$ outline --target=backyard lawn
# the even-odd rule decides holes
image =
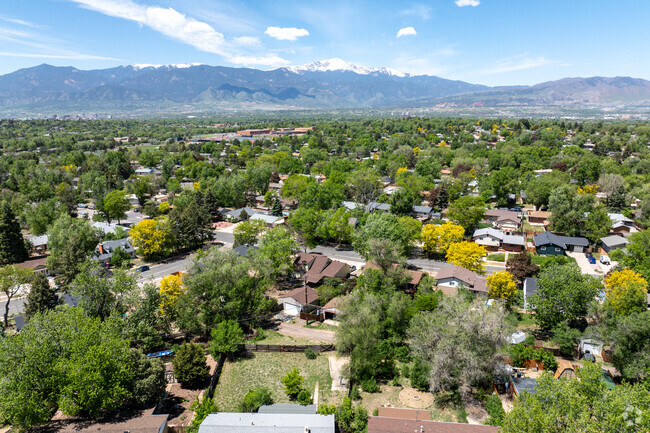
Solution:
[[[275,353],[257,352],[248,354],[232,362],[228,360],[225,364],[216,389],[214,400],[220,411],[237,411],[239,405],[246,393],[259,387],[268,387],[275,403],[286,403],[290,401],[284,391],[281,380],[295,365],[299,370],[304,379],[303,387],[313,393],[317,381],[319,385],[319,403],[334,404],[339,404],[343,396],[331,391],[331,380],[329,372],[328,353],[320,354],[313,360],[307,359],[304,353]]]

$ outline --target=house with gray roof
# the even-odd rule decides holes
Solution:
[[[135,248],[131,244],[128,238],[118,240],[101,242],[96,248],[92,259],[98,261],[103,264],[110,263],[110,259],[117,248],[121,248],[134,259],[136,257]]]
[[[378,211],[389,212],[390,210],[390,204],[386,203],[380,203],[376,201],[371,201],[366,207],[366,211],[369,212]]]
[[[601,248],[603,252],[608,254],[613,250],[626,248],[627,244],[629,243],[628,239],[622,236],[618,235],[610,235],[612,236],[607,236],[600,239],[601,243]]]
[[[335,415],[304,414],[252,413],[233,413],[221,412],[208,415],[201,424],[199,428],[199,433],[220,433],[224,432],[233,433],[335,433]]]
[[[515,252],[520,252],[524,250],[526,244],[524,236],[512,235],[507,235],[504,231],[489,227],[491,228],[476,229],[473,234],[473,239],[475,243],[484,246],[489,250],[494,251],[501,249],[506,251]]]
[[[263,221],[266,225],[270,227],[274,227],[278,225],[284,224],[284,218],[260,213],[256,213],[248,219],[252,221],[258,220]]]
[[[247,207],[244,207],[228,211],[223,214],[224,218],[237,220],[242,221],[249,218],[257,213],[257,210]],[[247,217],[243,218],[242,214],[244,210]]]
[[[564,255],[566,251],[577,252],[583,252],[589,245],[588,239],[581,237],[572,237],[556,235],[548,232],[536,233],[533,240],[538,255]]]
[[[433,208],[428,206],[422,206],[414,205],[412,208],[412,213],[413,217],[418,218],[422,218],[426,219],[430,218],[433,211]]]

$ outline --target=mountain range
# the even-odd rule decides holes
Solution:
[[[650,104],[650,81],[626,77],[567,78],[530,86],[513,86],[491,87],[424,75],[412,75],[386,68],[370,68],[351,64],[339,59],[329,59],[302,66],[291,66],[267,71],[245,68],[235,68],[197,64],[165,65],[133,65],[97,70],[82,70],[72,67],[56,67],[45,64],[0,76],[0,111],[22,113],[55,110],[71,113],[78,111],[109,111],[122,112],[156,110],[175,108],[186,111],[215,110],[238,108],[262,109],[295,108],[346,108],[423,107],[444,104],[491,106],[556,106],[560,105],[585,106],[625,105],[642,106]]]

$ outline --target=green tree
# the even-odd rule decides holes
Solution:
[[[18,293],[25,289],[25,285],[29,283],[32,277],[30,270],[21,268],[16,265],[9,265],[0,268],[0,291],[5,295],[4,318],[4,329],[8,328],[9,307],[12,300]]]
[[[294,231],[300,244],[305,248],[303,249],[312,248],[318,245],[318,231],[324,219],[323,216],[323,212],[318,209],[299,207],[296,211],[292,212],[289,218],[288,223],[289,227]]]
[[[2,201],[0,204],[0,265],[19,263],[25,261],[29,256],[20,228],[19,224],[8,202]]]
[[[29,227],[31,233],[35,235],[40,235],[46,233],[49,226],[62,214],[66,213],[66,209],[55,200],[57,199],[53,198],[41,202],[33,206],[29,207],[25,210],[25,219]]]
[[[323,238],[336,240],[339,245],[350,242],[354,228],[349,222],[351,214],[345,210],[346,209],[342,207],[334,211],[329,211],[319,230]]]
[[[480,221],[484,218],[485,212],[485,203],[481,197],[466,196],[462,196],[450,205],[447,216],[451,221],[465,228],[466,233],[471,233],[478,225]]]
[[[85,263],[71,284],[73,294],[79,297],[79,305],[87,315],[104,320],[115,312],[120,315],[126,313],[130,302],[137,290],[137,284],[135,279],[122,270],[117,269],[109,276],[105,270],[98,263],[90,262]]]
[[[410,255],[410,251],[419,238],[422,224],[410,217],[398,217],[392,214],[379,212],[373,212],[367,218],[365,223],[357,231],[354,241],[355,250],[363,255],[367,254],[370,239],[387,239],[393,243],[396,247],[398,254],[405,256]],[[410,221],[416,222],[411,226]]]
[[[49,269],[58,273],[62,276],[62,281],[66,284],[73,280],[80,268],[87,258],[91,256],[97,245],[100,239],[100,232],[92,227],[87,220],[75,219],[67,215],[63,215],[54,222],[49,231],[48,248],[50,252],[47,263]]]
[[[208,367],[206,361],[206,357],[202,346],[195,343],[183,343],[175,355],[172,361],[174,369],[174,376],[183,386],[191,388],[200,386],[208,375]]]
[[[621,317],[619,322],[611,328],[612,352],[612,362],[616,368],[620,371],[623,377],[630,380],[641,380],[647,378],[650,374],[650,311],[643,311],[643,312],[631,314],[627,316]]]
[[[407,188],[402,188],[395,191],[392,195],[389,201],[391,208],[391,212],[398,215],[407,215],[411,213],[413,205],[420,200]]]
[[[302,389],[304,378],[300,374],[298,368],[294,366],[291,371],[290,371],[281,379],[281,383],[283,384],[285,392],[291,399],[296,398]]]
[[[211,217],[203,208],[199,207],[194,199],[187,205],[182,210],[177,208],[171,211],[170,218],[174,237],[179,244],[185,247],[192,248],[197,248],[212,238],[211,221]]]
[[[266,224],[261,220],[247,220],[249,221],[244,221],[238,224],[233,231],[234,239],[234,247],[247,244],[251,245],[256,244],[260,235],[266,228]]]
[[[338,428],[341,433],[362,433],[366,432],[368,420],[368,413],[363,407],[359,406],[352,407],[352,400],[348,397],[344,397],[342,405],[337,407],[335,417]]]
[[[553,266],[541,271],[538,277],[538,289],[531,302],[536,308],[535,321],[544,329],[549,330],[562,323],[570,323],[586,315],[590,305],[594,300],[597,294],[603,289],[601,283],[594,277],[582,274],[576,265],[569,264],[567,265]]]
[[[268,276],[271,280],[275,280],[279,277],[285,277],[290,275],[293,270],[293,263],[295,255],[299,252],[299,245],[289,230],[282,226],[278,226],[265,232],[260,238],[259,249],[254,254],[254,259],[258,264],[259,271]]]
[[[167,316],[163,315],[160,308],[161,300],[161,296],[157,287],[153,284],[145,284],[142,290],[142,296],[134,296],[130,305],[131,309],[125,319],[122,331],[124,336],[132,340],[138,341],[144,350],[150,350],[154,348],[159,347],[163,344],[162,336],[170,333],[171,327]]]
[[[606,236],[612,226],[612,222],[607,213],[607,211],[604,206],[597,206],[586,217],[584,225],[585,235],[593,244],[599,243],[601,238]]]
[[[578,378],[555,380],[551,374],[545,372],[538,378],[534,393],[524,392],[515,401],[512,408],[503,419],[501,432],[506,433],[531,433],[535,432],[564,433],[577,433],[590,431],[608,433],[631,432],[644,432],[650,430],[650,399],[646,388],[640,384],[633,385],[627,384],[619,385],[608,391],[602,377],[603,373],[599,364],[585,363],[577,372]]]
[[[564,185],[554,189],[549,198],[549,210],[551,213],[550,221],[554,231],[557,231],[569,236],[575,236],[580,234],[584,229],[586,217],[593,209],[595,202],[595,196],[592,194],[578,194],[573,186],[568,185]]]
[[[125,191],[117,190],[113,190],[104,197],[103,203],[103,207],[101,211],[103,215],[109,223],[113,220],[117,220],[119,225],[120,220],[126,218],[126,212],[131,209],[131,205],[127,197],[127,193]]]
[[[273,205],[271,210],[271,214],[272,216],[281,217],[283,216],[282,207],[282,205],[279,199],[275,198],[273,202]]]
[[[227,319],[240,320],[247,320],[250,327],[262,320],[262,315],[268,311],[274,302],[265,298],[264,293],[266,289],[262,276],[251,272],[254,266],[251,260],[245,257],[241,257],[231,250],[211,248],[203,257],[190,267],[187,274],[184,278],[184,283],[187,289],[179,298],[179,319],[176,325],[181,329],[191,331],[201,331],[206,334],[219,323]]]
[[[130,254],[125,251],[125,249],[118,245],[113,251],[111,256],[110,261],[111,266],[118,267],[118,268],[125,267],[129,266],[132,258]]]
[[[646,281],[650,281],[650,229],[646,229],[631,235],[628,239],[630,241],[625,251],[618,250],[613,253],[611,257],[620,261],[622,265],[631,269],[641,274]]]
[[[37,273],[33,275],[31,283],[31,288],[27,296],[27,302],[25,310],[26,317],[31,319],[35,314],[45,312],[54,309],[60,302],[55,290],[51,287],[47,278],[43,273]]]
[[[241,351],[243,343],[245,342],[245,335],[238,323],[232,320],[227,320],[218,324],[216,328],[211,330],[210,353],[214,359],[218,359],[222,355],[226,355],[231,358],[237,353]]]
[[[140,206],[143,206],[149,197],[151,196],[152,188],[150,181],[147,177],[138,177],[133,183],[133,192],[137,198]]]
[[[506,314],[504,309],[501,305],[486,306],[484,302],[476,300],[470,305],[459,297],[443,299],[435,311],[420,313],[413,318],[409,327],[409,345],[414,356],[424,362],[429,368],[429,384],[432,391],[451,391],[466,395],[470,392],[472,387],[492,378],[498,364],[502,362],[500,352],[512,330],[505,320]]]

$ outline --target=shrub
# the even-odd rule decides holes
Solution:
[[[361,386],[364,391],[370,393],[375,393],[380,391],[380,387],[377,384],[375,378],[371,378],[366,380],[361,381]]]
[[[285,388],[285,393],[291,398],[295,398],[303,388],[302,389],[302,385],[304,381],[303,377],[299,374],[299,370],[294,366],[291,371],[287,373],[285,377],[281,379],[281,381]]]
[[[485,408],[489,415],[488,419],[485,422],[485,424],[494,425],[496,426],[501,425],[502,420],[505,415],[501,400],[497,394],[491,394],[486,401]]]
[[[553,339],[557,344],[559,346],[561,355],[568,358],[573,358],[575,351],[575,346],[582,334],[579,329],[569,328],[566,324],[562,324],[553,329]]]
[[[245,340],[245,336],[243,331],[238,323],[232,320],[220,322],[215,329],[211,329],[211,339],[209,350],[214,359],[218,359],[223,354],[232,358],[236,353],[240,351]]]
[[[429,370],[427,366],[417,358],[410,370],[409,378],[413,387],[421,391],[425,392],[429,391],[430,386],[428,380]]]
[[[514,367],[524,367],[526,359],[530,359],[543,362],[545,370],[555,370],[557,367],[557,362],[553,354],[542,349],[534,349],[533,347],[520,344],[511,346],[510,351],[510,356]]]
[[[398,387],[401,386],[401,381],[400,383],[399,377],[396,376],[392,381],[390,385]]]
[[[200,400],[197,399],[191,406],[191,410],[195,412],[195,415],[191,423],[188,427],[186,431],[189,433],[194,433],[198,432],[199,427],[205,418],[210,414],[219,411],[213,399],[207,398],[207,395],[203,395],[205,396]]]
[[[312,349],[308,348],[304,351],[306,358],[311,360],[316,359],[317,355]]]
[[[242,412],[257,412],[259,408],[263,405],[268,405],[273,403],[272,397],[268,388],[261,387],[247,393],[241,402],[239,410]]]
[[[317,410],[317,414],[324,415],[326,415],[335,414],[337,410],[335,405],[333,405],[319,404]]]
[[[352,389],[350,394],[350,398],[353,400],[361,400],[361,394],[358,387],[355,385]]]
[[[199,385],[207,378],[208,372],[208,367],[206,363],[206,357],[202,346],[195,343],[184,343],[178,350],[172,361],[174,370],[174,376],[183,386],[194,387]]]
[[[313,403],[310,392],[309,391],[305,389],[301,389],[297,396],[297,400],[300,404],[304,406],[309,405]]]
[[[378,408],[375,408],[373,411],[373,416],[378,416]]]
[[[406,346],[401,346],[395,349],[395,355],[396,359],[402,362],[406,363],[411,361],[410,352],[409,348]]]

